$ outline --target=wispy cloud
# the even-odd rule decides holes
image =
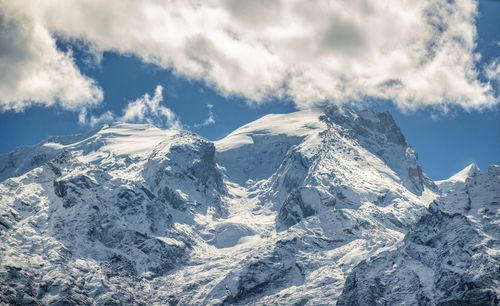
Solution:
[[[272,97],[289,97],[300,107],[306,108],[321,103],[354,103],[366,97],[391,100],[402,109],[414,109],[428,106],[443,107],[457,105],[467,109],[480,109],[498,104],[497,94],[488,82],[481,81],[476,48],[477,33],[475,22],[477,14],[477,1],[462,0],[452,1],[443,0],[335,1],[266,0],[174,1],[93,0],[79,1],[1,1],[0,8],[15,23],[26,22],[28,26],[2,27],[2,45],[13,45],[15,49],[1,60],[12,72],[24,71],[8,80],[0,91],[1,108],[22,108],[35,101],[49,106],[58,101],[67,108],[98,103],[102,97],[94,82],[83,76],[74,65],[71,55],[56,50],[53,35],[87,42],[95,52],[108,51],[134,55],[146,62],[174,71],[178,75],[205,81],[225,95],[240,95],[256,103],[264,103]],[[28,53],[18,60],[22,50],[43,50],[36,53]]]
[[[216,123],[214,114],[213,109],[213,105],[211,104],[207,104],[208,112],[208,116],[206,120],[200,123],[194,124],[194,127],[198,128],[199,127],[203,127],[215,124]]]
[[[496,81],[500,86],[500,58],[499,58],[492,61],[485,67],[484,71],[486,78],[492,81]]]
[[[102,114],[98,116],[93,116],[95,115],[90,116],[89,123],[92,127],[102,125],[102,124],[111,122],[115,120],[114,115],[111,111],[107,111]]]
[[[120,121],[138,123],[150,123],[156,125],[156,126],[180,128],[181,124],[174,112],[169,108],[162,105],[163,99],[162,93],[163,89],[162,85],[158,85],[155,90],[154,96],[150,97],[147,93],[140,98],[129,103],[123,111],[123,115],[120,117]]]
[[[148,123],[159,127],[180,129],[182,126],[181,122],[173,111],[169,108],[163,105],[163,88],[161,85],[157,85],[153,98],[147,93],[135,100],[128,103],[122,111],[122,116],[117,116],[110,111],[107,111],[100,115],[88,115],[88,111],[85,109],[80,112],[79,117],[79,122],[82,124],[87,124],[93,127],[116,121],[118,122],[139,123]]]

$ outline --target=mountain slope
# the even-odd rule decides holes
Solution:
[[[281,115],[269,115],[246,125],[214,143],[189,132],[159,129],[148,125],[117,124],[80,136],[52,138],[37,146],[17,150],[0,158],[0,178],[0,296],[4,296],[6,303],[37,304],[103,304],[256,305],[271,304],[302,305],[335,304],[338,298],[344,302],[349,294],[344,284],[366,261],[384,254],[398,251],[412,232],[429,214],[428,206],[438,197],[468,202],[466,192],[452,183],[433,183],[422,172],[416,155],[389,114],[332,107],[322,111],[311,110]],[[473,201],[471,211],[482,211],[482,206]],[[483,252],[498,251],[498,246],[479,249]],[[494,235],[497,229],[488,225],[487,235]],[[491,224],[496,224],[498,217],[490,214]],[[494,194],[497,189],[486,189],[485,194]]]
[[[500,166],[491,166],[486,173],[480,173],[476,166],[471,165],[447,180],[437,183],[446,188],[446,192],[429,207],[428,211],[408,233],[400,247],[395,250],[381,254],[362,263],[356,267],[348,278],[337,305],[393,305],[398,304],[417,305],[498,305],[500,296],[500,255],[499,251],[500,241],[499,211],[500,189]]]

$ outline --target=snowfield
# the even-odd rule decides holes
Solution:
[[[323,111],[311,110],[279,115],[268,115],[236,130],[223,139],[211,142],[191,132],[160,129],[150,125],[116,124],[80,136],[54,137],[36,146],[20,148],[0,158],[0,303],[28,305],[407,305],[497,305],[500,294],[499,235],[500,167],[493,165],[484,173],[472,165],[445,181],[433,182],[422,172],[415,152],[408,143],[389,113],[330,107]]]

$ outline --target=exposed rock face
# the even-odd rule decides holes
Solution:
[[[492,166],[486,174],[471,166],[448,180],[434,183],[423,174],[416,155],[388,113],[331,108],[324,111],[304,111],[283,115],[269,115],[246,125],[214,143],[189,132],[159,129],[148,125],[116,124],[82,136],[54,137],[37,146],[22,148],[0,158],[0,303],[35,305],[284,305],[398,305],[452,305],[469,304],[486,305],[498,303],[499,288],[498,245],[499,166]]]
[[[225,187],[223,183],[222,174],[215,162],[215,146],[210,142],[194,134],[186,132],[179,132],[156,146],[148,158],[142,171],[142,177],[152,191],[158,195],[160,201],[170,203],[173,208],[183,211],[201,206],[219,207],[220,197],[225,194]]]

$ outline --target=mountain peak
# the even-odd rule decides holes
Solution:
[[[475,176],[480,170],[478,166],[474,163],[471,163],[463,169],[450,177],[448,180],[463,181],[465,181],[467,178]]]
[[[475,163],[471,163],[463,169],[449,177],[449,178],[444,180],[436,181],[436,184],[440,185],[446,183],[446,182],[453,183],[464,183],[467,179],[476,175],[481,171]]]
[[[405,147],[409,145],[390,112],[386,111],[380,112],[372,110],[366,109],[357,110],[353,108],[345,106],[341,107],[337,106],[330,106],[325,109],[325,114],[331,121],[352,131],[356,136],[369,138],[377,135],[384,135],[388,142]]]
[[[466,185],[468,180],[477,176],[480,172],[480,170],[475,163],[471,163],[463,169],[445,180],[435,181],[435,184],[440,188],[442,192],[447,193],[452,192],[450,191],[460,190],[464,189]]]

